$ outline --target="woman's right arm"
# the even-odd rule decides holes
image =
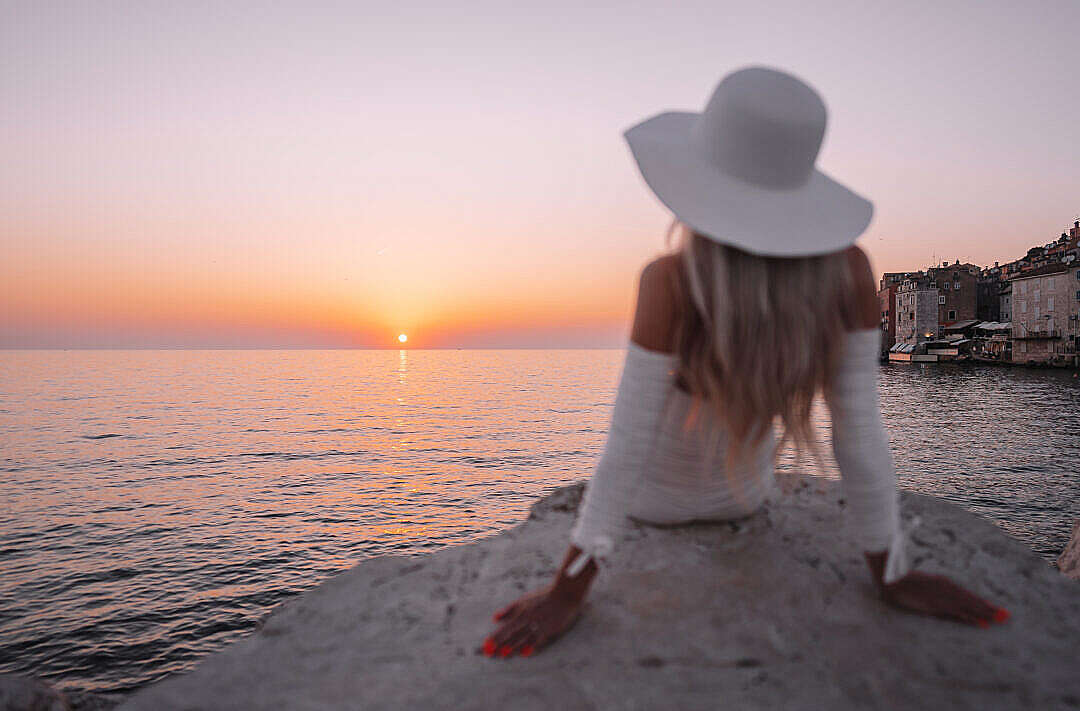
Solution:
[[[631,339],[617,391],[615,404],[604,452],[586,488],[571,535],[571,545],[552,583],[519,599],[494,615],[498,626],[494,634],[485,640],[483,650],[489,656],[509,656],[518,652],[527,657],[565,632],[577,617],[590,586],[597,573],[596,558],[605,556],[630,527],[627,517],[650,454],[652,435],[658,430],[661,413],[672,384],[671,373],[676,301],[673,281],[678,262],[669,256],[655,260],[643,269],[639,283],[637,303]],[[580,556],[590,556],[582,568]]]

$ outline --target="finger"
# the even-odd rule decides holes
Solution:
[[[994,619],[997,608],[978,596],[963,588],[956,586],[957,596],[966,610],[967,614],[976,618],[977,624],[982,627],[988,626]]]
[[[943,607],[936,612],[936,616],[973,626],[980,626],[980,622],[984,627],[987,623],[967,609],[959,606]]]
[[[981,600],[976,599],[965,601],[964,614],[965,618],[980,628],[988,628],[993,621],[994,608]]]
[[[935,614],[954,619],[967,624],[983,627],[988,626],[993,614],[993,607],[977,596],[947,578],[940,576],[926,579],[932,582],[930,589],[932,599],[936,599],[936,604],[933,605]]]
[[[500,654],[502,649],[507,643],[507,642],[520,632],[524,627],[524,622],[516,619],[512,621],[501,625],[492,636],[496,648],[496,652]]]
[[[982,613],[983,609],[978,599],[958,586],[954,586],[946,598],[947,612],[961,622],[974,626],[985,627],[989,626],[989,618]]]
[[[494,621],[499,621],[515,612],[518,607],[518,602],[516,601],[494,613]]]
[[[499,650],[501,656],[509,656],[521,651],[535,635],[536,624],[530,624],[521,627],[505,641],[504,645]]]
[[[526,638],[522,641],[519,653],[523,657],[530,657],[545,646],[552,637],[551,634],[544,632],[542,628],[538,627],[530,630]]]
[[[961,599],[974,611],[981,617],[985,617],[989,618],[993,615],[995,608],[982,598],[964,588],[954,584],[954,588],[957,596]]]

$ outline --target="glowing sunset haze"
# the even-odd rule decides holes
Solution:
[[[875,202],[875,219],[862,241],[878,271],[925,268],[933,257],[992,265],[1056,238],[1080,211],[1080,101],[1074,70],[1080,7],[1076,2],[922,4],[687,3],[634,8],[555,3],[359,3],[317,7],[232,3],[226,8],[197,5],[6,3],[0,11],[0,83],[6,103],[0,118],[0,347],[355,347],[411,347],[619,347],[625,340],[638,268],[661,249],[669,218],[641,181],[619,134],[625,127],[661,109],[699,109],[721,75],[742,65],[767,64],[793,71],[819,89],[830,108],[830,125],[819,165]]]

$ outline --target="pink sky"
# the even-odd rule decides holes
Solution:
[[[1058,236],[1080,213],[1080,97],[1075,76],[1080,4],[1061,3],[686,3],[639,8],[547,1],[516,3],[362,3],[273,5],[121,2],[69,6],[38,2],[5,3],[0,12],[0,152],[0,347],[394,347],[400,331],[416,346],[617,346],[624,342],[638,268],[661,249],[669,217],[641,182],[621,138],[621,129],[661,109],[699,109],[721,75],[745,64],[770,64],[796,73],[821,90],[831,111],[820,167],[876,202],[876,219],[862,241],[878,271],[925,268],[933,257],[984,264],[1011,259]]]

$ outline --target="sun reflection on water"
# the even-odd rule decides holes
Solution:
[[[369,556],[420,553],[486,536],[522,520],[535,496],[589,476],[603,445],[622,354],[618,351],[399,351],[394,351],[7,352],[0,373],[0,433],[6,504],[0,511],[4,575],[0,577],[0,615],[18,621],[0,626],[0,670],[50,675],[87,690],[121,690],[180,669],[246,633],[278,602]],[[1080,386],[1058,374],[971,370],[969,375],[913,367],[882,369],[882,400],[903,486],[948,497],[986,515],[1046,552],[1067,540],[1071,513],[1080,507],[1080,440]],[[820,407],[814,412],[827,447],[827,417]],[[778,463],[783,470],[796,466],[793,454],[785,450]],[[1015,402],[1029,403],[1026,415],[1016,414]]]

